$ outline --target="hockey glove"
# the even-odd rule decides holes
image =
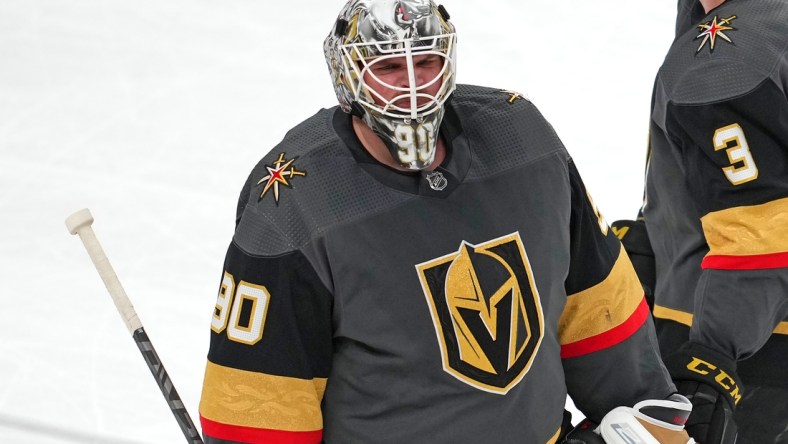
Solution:
[[[704,444],[734,444],[736,439],[737,428],[733,418],[735,407],[741,398],[742,387],[736,372],[736,361],[701,345],[689,342],[685,344],[675,353],[666,357],[664,361],[680,393],[691,401],[693,409],[686,424],[686,429],[692,437]]]
[[[620,220],[614,222],[611,226],[614,232],[620,240],[634,267],[644,291],[647,302],[650,308],[653,309],[654,301],[655,275],[656,275],[654,254],[649,239],[644,220]]]
[[[690,413],[692,406],[688,399],[675,393],[665,400],[645,400],[638,403],[633,407],[618,407],[610,411],[602,420],[601,424],[597,425],[589,420],[584,420],[567,435],[564,444],[692,444],[696,442],[685,433],[683,425]]]

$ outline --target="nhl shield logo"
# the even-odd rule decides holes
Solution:
[[[442,191],[448,185],[448,181],[442,173],[438,171],[434,171],[428,174],[427,174],[425,178],[430,188],[436,191]]]
[[[477,245],[472,245],[463,241],[455,252],[416,266],[431,313],[441,351],[444,370],[461,381],[481,390],[504,395],[521,381],[530,368],[544,335],[542,307],[519,232]]]

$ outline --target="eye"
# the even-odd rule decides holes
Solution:
[[[403,69],[404,65],[402,63],[394,61],[381,61],[370,66],[370,70],[377,74],[384,74],[394,72],[400,69]]]
[[[429,68],[427,67],[442,66],[442,58],[437,56],[427,56],[418,61],[416,65],[420,67]]]

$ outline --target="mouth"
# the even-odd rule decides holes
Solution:
[[[400,98],[395,100],[391,104],[395,107],[405,110],[411,110],[411,102],[410,98]],[[428,105],[435,103],[435,100],[432,98],[420,96],[416,100],[416,105],[417,109],[421,109]]]

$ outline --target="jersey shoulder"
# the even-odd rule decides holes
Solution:
[[[389,193],[375,184],[374,179],[363,171],[338,131],[350,131],[348,116],[338,106],[322,110],[289,131],[281,142],[271,149],[252,170],[242,190],[239,202],[234,242],[248,254],[264,256],[280,255],[300,249],[337,225],[345,223],[378,208],[398,203],[403,197],[394,193]]]
[[[470,179],[487,177],[512,169],[523,167],[552,154],[563,161],[568,161],[569,156],[555,131],[536,106],[520,92],[499,88],[493,88],[470,85],[459,85],[452,99],[452,104],[462,125],[462,129],[470,145],[475,160],[469,174]]]
[[[783,0],[759,0],[727,2],[709,13],[701,22],[675,39],[659,71],[657,93],[666,95],[667,99],[679,104],[706,104],[744,95],[766,81],[771,81],[784,86],[788,73],[786,55],[788,48],[788,3]]]

